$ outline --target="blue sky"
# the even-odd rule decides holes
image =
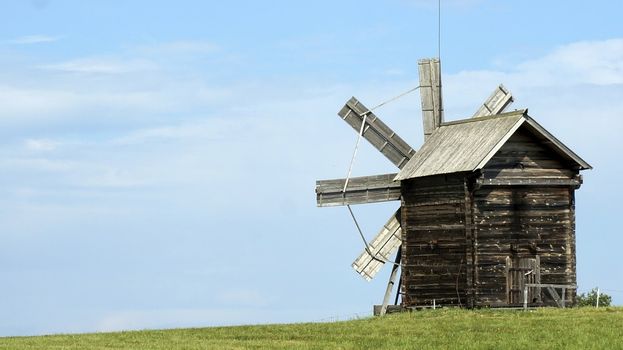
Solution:
[[[417,59],[437,55],[437,2],[426,0],[274,2],[230,1],[32,1],[5,1],[0,6],[0,271],[0,336],[152,328],[309,321],[370,314],[371,305],[380,302],[389,270],[368,284],[349,267],[363,246],[345,208],[315,208],[314,180],[345,177],[356,136],[335,114],[352,95],[371,106],[417,85]],[[515,108],[528,107],[533,117],[594,166],[577,195],[577,239],[578,281],[581,292],[597,286],[610,292],[617,304],[623,303],[623,269],[618,253],[623,242],[618,225],[623,121],[623,26],[619,23],[623,5],[614,1],[506,2],[480,0],[442,0],[442,57],[446,120],[470,116],[496,85],[503,82],[516,96]],[[380,109],[377,114],[415,148],[422,143],[418,94],[412,94]],[[399,203],[357,206],[355,210],[368,237],[372,237]],[[393,166],[367,144],[363,144],[352,175],[394,172]]]

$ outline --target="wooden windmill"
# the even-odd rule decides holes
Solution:
[[[353,96],[337,114],[396,166],[400,173],[320,181],[316,183],[317,205],[321,207],[349,205],[401,200],[401,206],[387,221],[351,266],[368,281],[372,279],[397,250],[381,313],[385,312],[399,266],[403,267],[403,294],[403,306],[423,305],[438,300],[448,304],[497,306],[517,304],[517,290],[535,282],[541,283],[541,267],[537,263],[551,258],[552,277],[543,277],[547,281],[567,286],[575,285],[575,240],[573,191],[582,182],[578,171],[591,167],[528,116],[526,110],[501,114],[513,100],[512,95],[500,84],[472,117],[461,121],[444,123],[439,59],[423,59],[418,62],[424,137],[422,153],[417,152]],[[498,222],[479,211],[481,203],[493,204],[508,193],[502,200],[513,203],[510,212],[506,207],[500,215],[512,215],[511,219]],[[480,247],[498,247],[499,252],[494,261],[479,266]],[[570,217],[563,220],[547,206],[560,198],[560,188],[571,194],[563,196],[561,209]],[[478,230],[485,227],[497,230],[490,240],[477,241]],[[542,239],[549,232],[564,232],[547,242]],[[492,282],[484,281],[484,269],[491,270]],[[539,280],[516,277],[528,271]],[[506,152],[499,165],[491,161],[502,152]],[[519,202],[530,196],[539,197],[529,203]],[[425,224],[423,220],[428,215],[435,224]],[[418,196],[429,196],[428,200],[418,202]],[[551,231],[553,219],[560,225]],[[560,279],[558,268],[567,271]],[[560,253],[557,244],[561,244],[565,253]],[[442,215],[449,210],[452,215],[447,218]],[[540,289],[529,292],[536,297]],[[429,199],[436,195],[441,195],[439,200]],[[523,209],[535,202],[535,208]],[[483,196],[484,200],[478,203],[475,199]],[[540,295],[534,301],[544,302]],[[483,257],[493,253],[482,251]],[[552,192],[550,198],[541,194]],[[568,296],[573,303],[574,293]],[[418,193],[420,188],[430,191]],[[511,146],[520,148],[506,151]],[[413,242],[405,246],[404,241]]]

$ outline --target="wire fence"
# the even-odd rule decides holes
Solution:
[[[371,317],[374,314],[370,311],[362,311],[360,312],[340,315],[340,314],[332,316],[322,318],[311,321],[313,323],[329,323],[347,321],[362,319]],[[599,289],[600,293],[614,294],[617,296],[623,296],[623,290],[605,288],[595,287],[590,288],[577,288],[577,294],[584,293],[588,293],[595,289]]]

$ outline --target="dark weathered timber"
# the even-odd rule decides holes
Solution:
[[[550,186],[549,185],[578,186],[582,183],[578,176],[578,172],[569,161],[561,158],[553,151],[550,144],[535,137],[524,127],[520,127],[508,140],[489,161],[482,171],[481,184],[496,184]]]
[[[344,186],[346,179],[320,180],[316,182],[317,206],[321,207],[380,202],[391,201],[400,199],[400,182],[392,181],[396,175],[395,173],[381,175],[350,178],[345,192],[343,192]]]
[[[401,200],[401,207],[387,222],[352,265],[367,280],[373,279],[395,249],[400,249],[402,276],[398,283],[404,309],[451,305],[473,307],[522,307],[574,305],[577,291],[571,287],[559,295],[547,292],[546,285],[576,286],[575,207],[575,192],[582,184],[581,170],[591,169],[590,165],[541,126],[523,110],[500,114],[512,100],[510,93],[501,85],[472,118],[443,123],[443,109],[438,59],[427,59],[419,62],[423,118],[424,142],[418,153],[353,96],[337,114],[400,169],[399,173],[368,177],[353,178],[345,190],[345,179],[318,181],[316,188],[318,206],[329,206]],[[383,304],[389,304],[388,291]]]
[[[575,235],[575,214],[574,191],[583,183],[577,167],[567,159],[552,151],[548,144],[523,128],[519,128],[479,171],[429,176],[402,180],[402,299],[403,307],[418,307],[430,305],[434,302],[438,305],[464,305],[470,307],[517,307],[523,305],[523,288],[533,283],[571,285],[576,284]],[[542,288],[530,287],[528,291],[528,306],[555,306],[563,304],[563,300],[557,300]],[[576,297],[576,290],[568,290],[564,297],[565,305],[573,305]]]
[[[358,133],[360,132],[364,114],[366,117],[366,124],[364,127],[362,136],[399,168],[403,167],[413,155],[417,152],[410,146],[372,112],[353,96],[339,112],[338,115],[345,121]]]
[[[467,305],[471,302],[469,298],[470,292],[467,285],[468,245],[466,239],[466,200],[464,179],[460,176],[450,177],[443,177],[416,179],[402,182],[402,225],[403,229],[402,262],[402,274],[403,306],[410,307],[432,305],[434,299],[436,304],[451,305]]]

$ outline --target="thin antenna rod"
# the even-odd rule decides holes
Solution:
[[[438,58],[441,62],[441,53],[440,55],[441,49],[441,0],[438,0]]]

